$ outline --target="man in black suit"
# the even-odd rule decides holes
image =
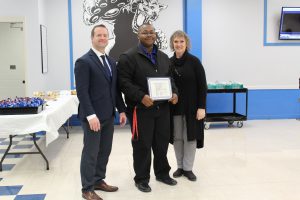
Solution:
[[[103,25],[96,25],[91,32],[92,49],[76,61],[75,66],[75,74],[77,95],[80,103],[79,106],[78,115],[81,121],[84,133],[84,144],[82,152],[80,169],[82,186],[82,198],[89,200],[102,200],[93,190],[100,190],[110,192],[118,191],[118,187],[107,185],[104,180],[106,172],[106,168],[112,145],[114,126],[113,127],[116,106],[120,114],[120,123],[122,127],[126,123],[125,106],[120,92],[117,85],[117,81],[116,62],[112,60],[109,56],[105,55],[105,48],[108,44],[108,29]]]
[[[178,100],[176,85],[171,77],[171,83],[173,95],[169,100],[154,100],[150,97],[147,82],[147,78],[170,77],[170,61],[167,55],[158,49],[154,43],[156,40],[156,33],[152,24],[144,24],[139,27],[138,34],[139,44],[122,54],[118,62],[118,76],[120,87],[125,96],[127,107],[126,113],[130,122],[132,129],[132,138],[133,156],[135,176],[134,179],[136,187],[143,192],[150,192],[151,188],[149,185],[151,161],[151,149],[154,155],[153,164],[154,172],[157,181],[173,186],[178,183],[169,176],[170,166],[167,157],[168,146],[170,137],[170,119],[169,102],[176,104]]]

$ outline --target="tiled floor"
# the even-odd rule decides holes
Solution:
[[[0,172],[0,181],[0,199],[6,200],[10,199],[19,200],[41,200],[45,199],[46,194],[20,194],[20,192],[23,187],[23,185],[17,184],[16,183],[7,185],[3,184],[1,184],[7,178],[2,178],[6,176],[5,174],[14,173],[13,170],[17,163],[22,162],[23,154],[17,154],[15,155],[7,155],[3,165],[3,172]],[[30,136],[18,136],[13,138],[12,146],[10,152],[14,152],[19,151],[17,152],[31,151],[31,150],[33,146],[32,137]],[[3,138],[0,138],[0,156],[2,157],[9,143],[9,139],[4,137],[5,138],[1,137]],[[43,133],[39,133],[37,139],[38,140],[45,134]]]
[[[132,164],[132,150],[130,141],[131,137],[128,127],[121,129],[116,127],[112,153],[109,162],[106,181],[111,184],[119,186],[119,191],[115,193],[96,192],[103,198],[113,200],[121,199],[148,200],[177,200],[181,199],[196,200],[300,200],[300,121],[294,120],[265,120],[263,121],[246,121],[243,128],[227,128],[225,124],[211,125],[210,129],[206,131],[205,140],[205,148],[197,151],[194,170],[199,179],[195,182],[190,182],[185,177],[178,178],[178,185],[171,187],[156,181],[152,169],[150,185],[152,189],[151,193],[143,193],[137,190],[132,179],[134,175]],[[76,200],[81,199],[79,167],[82,144],[82,132],[80,127],[73,127],[69,139],[66,139],[66,135],[63,131],[59,138],[47,147],[45,147],[45,140],[42,136],[38,142],[45,153],[50,163],[50,171],[46,170],[45,162],[40,155],[26,155],[22,158],[7,158],[4,162],[6,166],[13,165],[13,169],[0,172],[0,200],[43,200]],[[172,171],[177,170],[173,147],[170,146],[168,155]],[[33,144],[29,139],[19,138],[18,146]],[[0,144],[0,157],[2,151],[6,146]]]

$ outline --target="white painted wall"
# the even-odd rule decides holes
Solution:
[[[37,0],[38,6],[38,16],[39,24],[46,25],[46,4],[47,0]]]
[[[203,63],[205,67],[208,81],[212,82],[217,81],[238,81],[243,83],[250,88],[298,88],[298,81],[300,74],[299,58],[300,46],[263,46],[263,38],[264,2],[260,0],[243,1],[237,0],[203,0]],[[269,20],[280,16],[281,9],[277,6],[278,10],[273,7],[269,12],[270,15]],[[268,34],[278,34],[279,27],[272,27]],[[287,2],[269,0],[270,4],[276,3],[278,4],[287,5]]]
[[[45,86],[46,90],[66,90],[70,89],[71,85],[70,80],[69,47],[69,40],[68,17],[68,0],[44,0],[45,23],[47,28],[48,44],[48,70],[47,75],[45,78],[47,85]]]

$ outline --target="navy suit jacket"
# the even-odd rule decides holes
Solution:
[[[117,80],[116,62],[111,58],[107,55],[107,59],[110,65],[112,73],[112,79],[106,74],[103,66],[98,57],[92,49],[90,51],[78,59],[75,64],[75,70],[76,89],[78,98],[80,103],[78,110],[78,116],[81,120],[86,121],[88,116],[94,114],[98,117],[100,121],[108,119],[115,115],[115,108],[117,107],[119,113],[125,112],[125,105],[122,98],[121,93],[118,87]]]

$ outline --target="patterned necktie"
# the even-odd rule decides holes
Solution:
[[[105,55],[102,55],[100,56],[103,62],[104,69],[109,78],[111,78],[112,75],[108,65],[105,58]]]

